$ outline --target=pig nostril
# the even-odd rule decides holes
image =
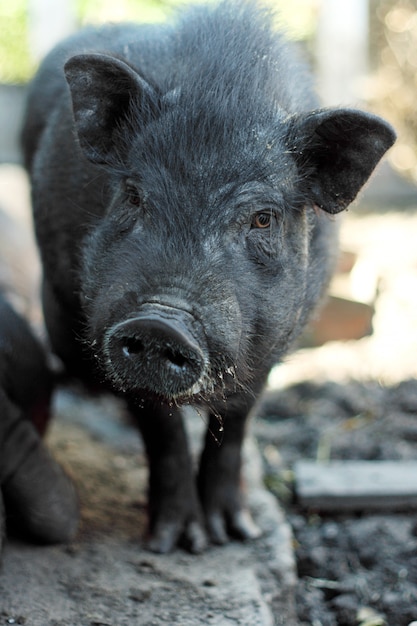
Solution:
[[[144,351],[144,344],[140,339],[136,338],[125,338],[123,342],[122,349],[124,356],[129,357],[133,355],[139,354]]]
[[[122,342],[122,351],[124,356],[128,358],[146,353],[146,347],[143,341],[137,337],[129,338],[125,337]],[[187,365],[188,361],[187,357],[179,351],[167,346],[163,351],[160,351],[160,355],[168,365],[181,369]]]
[[[164,356],[169,363],[179,368],[182,368],[186,365],[187,361],[186,357],[182,354],[169,348],[167,348],[164,352]]]

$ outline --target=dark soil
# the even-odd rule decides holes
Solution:
[[[404,460],[417,459],[417,380],[409,380],[393,386],[383,387],[376,383],[352,382],[343,384],[302,382],[282,391],[268,393],[255,426],[263,452],[267,483],[284,505],[294,533],[298,574],[297,605],[298,617],[303,624],[314,626],[407,626],[417,618],[417,510],[394,512],[385,509],[379,512],[353,511],[349,514],[322,514],[318,511],[302,509],[297,503],[291,470],[299,459]]]

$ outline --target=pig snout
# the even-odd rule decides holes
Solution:
[[[203,330],[192,314],[185,311],[155,304],[146,306],[135,315],[114,325],[106,334],[104,346],[108,371],[112,379],[121,390],[138,390],[145,389],[167,398],[171,398],[198,393],[201,380],[205,372],[208,359]]]

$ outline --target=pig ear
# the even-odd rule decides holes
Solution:
[[[65,63],[64,71],[71,93],[75,123],[81,147],[89,160],[99,164],[107,164],[120,163],[120,143],[124,130],[134,118],[139,127],[149,121],[149,117],[157,113],[159,99],[154,89],[135,71],[121,60],[102,54],[82,54],[71,58]]]
[[[363,112],[347,109],[339,110],[319,110],[296,120],[292,129],[292,145],[291,149],[300,167],[301,172],[307,172],[306,177],[301,183],[304,193],[318,206],[329,213],[338,213],[350,204],[369,177],[383,155],[395,141],[395,133],[391,127],[379,117]]]

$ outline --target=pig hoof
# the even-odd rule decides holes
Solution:
[[[228,538],[225,521],[223,516],[220,512],[216,513],[208,514],[206,523],[210,540],[213,543],[217,545],[222,545],[228,542]]]
[[[153,552],[163,554],[171,552],[175,548],[177,544],[181,544],[191,553],[198,554],[204,551],[207,545],[207,541],[205,533],[200,524],[196,521],[192,521],[187,524],[184,530],[180,522],[161,522],[155,525],[151,537],[147,543],[147,548]]]
[[[252,540],[258,538],[262,533],[260,529],[253,520],[251,515],[248,510],[244,509],[236,512],[231,518],[229,527],[229,531],[232,536],[242,540]]]
[[[178,522],[158,522],[153,528],[150,539],[147,542],[147,548],[153,552],[163,554],[171,552],[177,543],[180,532],[180,526]]]
[[[193,554],[200,554],[206,549],[207,545],[207,537],[205,532],[199,522],[195,521],[189,523],[184,533],[183,534],[182,541],[187,550]]]
[[[261,531],[255,523],[247,510],[239,510],[227,516],[227,521],[222,512],[214,512],[207,515],[206,522],[209,535],[211,542],[218,545],[222,545],[228,542],[229,536],[238,539],[242,541],[256,539],[261,535]]]

